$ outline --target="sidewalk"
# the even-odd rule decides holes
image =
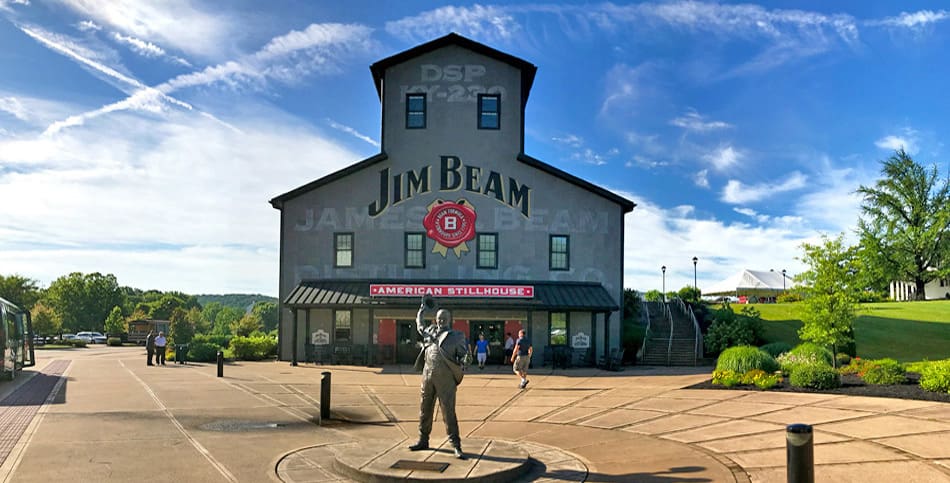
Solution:
[[[217,378],[213,363],[146,367],[143,349],[98,347],[82,350],[39,351],[35,374],[66,365],[58,392],[35,410],[0,469],[3,481],[135,481],[158,478],[174,481],[326,481],[333,477],[328,462],[337,446],[415,438],[418,414],[419,378],[406,367],[292,366],[284,362],[244,362],[225,365],[223,378]],[[816,482],[950,482],[950,404],[830,395],[680,389],[708,377],[709,368],[630,368],[617,374],[594,370],[533,370],[527,391],[517,389],[518,379],[505,367],[469,372],[459,390],[457,407],[463,438],[477,438],[516,442],[533,451],[550,451],[569,456],[560,468],[550,467],[543,477],[555,481],[785,481],[785,424],[808,423],[815,427]],[[332,372],[332,419],[318,427],[321,372]],[[0,425],[9,423],[11,411],[24,409],[6,401],[0,407]],[[14,395],[27,386],[18,381],[0,385],[0,398],[20,384]],[[437,421],[433,431],[433,444],[444,436],[444,427]]]

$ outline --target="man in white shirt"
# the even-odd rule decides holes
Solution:
[[[159,332],[157,337],[155,337],[155,352],[156,364],[165,365],[166,355],[166,350],[167,340],[163,332]]]

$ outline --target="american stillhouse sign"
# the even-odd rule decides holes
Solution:
[[[400,284],[370,284],[370,292],[371,296],[381,296],[420,297],[426,295],[437,297],[497,297],[530,298],[534,297],[534,286],[466,285],[422,285]]]

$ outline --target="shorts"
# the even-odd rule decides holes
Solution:
[[[484,365],[486,361],[487,357],[487,353],[483,352],[480,352],[476,354],[477,356],[477,360],[480,365]]]
[[[514,373],[527,371],[528,367],[530,363],[530,355],[519,355],[515,357],[513,368]]]

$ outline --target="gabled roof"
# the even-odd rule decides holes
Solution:
[[[274,208],[280,210],[285,201],[296,197],[351,174],[377,163],[388,159],[387,153],[382,152],[378,154],[370,157],[304,185],[283,194],[277,196],[269,201]]]
[[[456,45],[513,66],[521,71],[521,101],[523,110],[537,70],[536,66],[522,59],[500,51],[462,36],[455,33],[451,33],[444,36],[402,52],[381,60],[371,65],[370,67],[380,99],[382,99],[382,90],[383,85],[380,81],[384,76],[387,69],[392,66],[403,63],[411,59],[441,48],[452,45]]]
[[[571,183],[617,203],[623,208],[624,213],[631,212],[637,204],[614,193],[568,173],[537,159],[523,153],[520,153],[517,159],[522,162],[528,165]]]
[[[374,297],[370,295],[370,283],[424,284],[431,285],[530,285],[534,287],[534,297],[530,299],[510,299],[438,298],[440,305],[451,308],[528,308],[536,310],[580,310],[597,312],[619,310],[617,304],[601,284],[592,282],[508,281],[483,280],[471,281],[446,280],[383,280],[337,279],[333,280],[306,280],[297,285],[282,302],[291,308],[312,307],[357,307],[384,306],[402,308],[416,308],[419,304],[419,297]]]
[[[794,283],[791,278],[784,275],[780,272],[769,271],[743,270],[726,279],[702,290],[702,295],[728,295],[743,294],[752,295],[756,293],[771,293],[780,292],[792,287]]]

